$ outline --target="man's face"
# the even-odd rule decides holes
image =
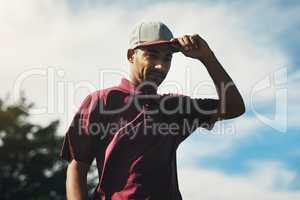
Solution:
[[[159,86],[165,78],[169,70],[171,65],[172,55],[172,51],[166,46],[149,46],[147,47],[140,47],[134,50],[131,59],[131,73],[130,71],[131,78],[135,84],[140,84],[145,82],[149,82],[155,86]]]

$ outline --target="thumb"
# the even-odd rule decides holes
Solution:
[[[181,47],[179,43],[177,38],[173,38],[169,41],[171,42],[171,46],[177,51],[175,52],[180,51],[181,51]]]

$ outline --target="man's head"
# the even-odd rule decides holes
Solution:
[[[127,53],[127,57],[130,64],[130,77],[134,84],[138,85],[142,84],[146,82],[150,82],[156,86],[159,86],[166,76],[171,66],[172,54],[177,51],[174,47],[174,42],[170,41],[173,37],[172,33],[166,25],[160,22],[144,22],[136,26],[130,35],[129,42],[130,46]]]

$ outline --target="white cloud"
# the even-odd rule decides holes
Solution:
[[[252,31],[243,29],[248,18],[251,8],[241,14],[238,10],[232,10],[224,3],[214,7],[210,4],[184,3],[158,3],[132,12],[129,7],[121,7],[120,5],[105,7],[98,3],[95,7],[87,6],[75,13],[70,8],[67,1],[58,1],[48,0],[44,1],[30,0],[25,2],[13,1],[0,1],[1,25],[0,50],[1,56],[0,67],[7,69],[2,71],[4,79],[1,80],[2,90],[2,96],[8,91],[12,91],[20,74],[36,67],[47,72],[48,65],[56,68],[53,86],[54,94],[49,94],[47,76],[32,76],[24,81],[21,88],[25,90],[32,101],[36,102],[38,106],[49,106],[49,100],[54,105],[53,112],[35,117],[39,119],[58,116],[68,125],[74,110],[74,100],[78,104],[83,98],[89,92],[118,82],[118,74],[110,75],[102,85],[99,77],[102,70],[107,69],[120,70],[125,73],[127,72],[126,50],[128,33],[137,20],[163,20],[173,31],[175,36],[198,33],[206,39],[223,65],[238,85],[247,103],[253,86],[279,66],[288,66],[288,56],[276,46],[272,44],[273,32],[268,33],[268,45],[255,43],[259,36],[254,39]],[[198,62],[188,59],[181,55],[175,55],[173,62],[173,67],[160,91],[168,91],[178,85],[178,91],[194,96],[207,95],[206,88],[201,84],[205,81],[213,85],[204,67]],[[64,85],[63,95],[59,95],[58,82]],[[209,88],[210,96],[215,94],[214,88]],[[57,75],[59,70],[65,71],[63,76]],[[276,26],[286,26],[286,20]],[[58,105],[64,109],[58,112]]]
[[[266,125],[255,117],[248,117],[244,116],[237,119],[231,120],[224,122],[217,122],[211,131],[204,130],[206,129],[199,128],[190,136],[182,143],[181,143],[177,152],[178,155],[179,165],[183,167],[192,165],[196,165],[198,160],[202,157],[221,155],[225,157],[233,151],[233,145],[244,139],[253,135],[253,134],[257,134],[257,131]]]
[[[223,3],[216,6],[191,3],[165,3],[157,4],[137,10],[133,13],[129,9],[118,6],[103,7],[99,5],[95,7],[88,7],[75,13],[71,11],[66,1],[45,1],[31,0],[22,2],[11,0],[13,1],[0,1],[1,24],[0,51],[1,55],[0,66],[6,70],[2,70],[3,79],[1,79],[2,92],[12,91],[20,75],[37,68],[47,74],[31,76],[24,80],[21,85],[31,100],[37,103],[37,107],[44,107],[49,111],[45,114],[33,115],[32,118],[41,122],[58,117],[62,120],[61,130],[65,129],[70,122],[75,109],[86,94],[96,89],[117,83],[121,73],[126,73],[127,69],[126,52],[128,32],[137,19],[144,20],[161,20],[167,23],[173,31],[175,36],[198,33],[206,39],[227,71],[233,78],[242,92],[249,109],[252,88],[261,80],[270,75],[280,66],[288,66],[290,58],[272,41],[276,39],[277,32],[268,32],[267,42],[265,39],[266,33],[258,34],[254,37],[250,29],[244,28],[250,20],[251,13],[258,9],[269,11],[265,2],[261,5],[253,5],[243,9],[239,7],[234,10]],[[196,61],[186,58],[180,54],[174,56],[173,64],[170,73],[160,91],[165,92],[171,91],[197,96],[215,95],[213,84],[203,66]],[[253,128],[263,125],[255,118],[244,117],[225,123],[224,127],[230,129],[230,125],[234,127],[235,135],[206,137],[200,141],[202,145],[208,147],[202,150],[203,155],[221,151],[230,147],[232,143],[252,132]],[[106,74],[104,80],[100,80],[100,72],[106,69],[117,71],[121,69],[120,73]],[[278,30],[282,29],[291,23],[286,16],[282,22],[277,24]],[[274,96],[274,90],[270,92],[263,91],[268,100]],[[265,99],[259,93],[256,99]],[[63,71],[65,75],[59,76],[59,70]],[[263,101],[253,102],[260,106]],[[292,123],[297,120],[294,116],[290,121]],[[261,39],[265,41],[261,44],[256,41]],[[48,83],[51,73],[53,81]],[[276,8],[271,14],[276,15]],[[49,84],[54,90],[49,89]],[[216,130],[222,132],[221,128]],[[216,143],[220,144],[215,148]],[[188,148],[189,144],[183,147]]]
[[[295,173],[285,168],[282,164],[275,161],[254,161],[249,164],[250,169],[248,174],[244,175],[231,175],[225,174],[219,171],[200,168],[187,167],[179,170],[179,179],[181,191],[184,199],[195,200],[201,199],[206,200],[215,200],[219,199],[226,200],[236,200],[240,199],[249,200],[294,200],[300,198],[300,192],[294,192],[285,190],[292,184],[292,182],[295,178]]]
[[[121,73],[127,72],[126,50],[128,33],[137,19],[144,20],[163,20],[173,31],[175,36],[197,33],[204,37],[228,72],[232,77],[241,91],[248,106],[252,90],[256,84],[268,76],[273,74],[276,69],[286,66],[290,68],[290,58],[278,43],[278,34],[296,23],[292,20],[300,19],[298,10],[295,6],[289,12],[268,1],[262,3],[242,4],[235,6],[226,3],[215,6],[211,4],[185,3],[178,2],[172,3],[159,3],[133,10],[119,5],[106,7],[99,4],[94,7],[85,5],[84,9],[73,12],[66,1],[44,0],[11,1],[0,0],[0,47],[1,87],[0,96],[4,96],[7,91],[12,92],[20,75],[35,69],[43,71],[46,75],[36,75],[28,77],[21,85],[30,101],[36,102],[38,107],[44,107],[49,110],[44,114],[34,115],[33,119],[40,122],[59,117],[62,121],[61,131],[65,129],[70,122],[75,107],[90,91],[116,83]],[[202,199],[278,199],[282,200],[295,199],[299,197],[299,193],[274,192],[265,188],[260,188],[258,183],[250,178],[259,177],[268,180],[275,176],[273,170],[269,176],[252,174],[246,177],[233,177],[214,171],[204,169],[184,168],[181,172],[184,195],[189,199],[200,199],[198,194],[204,195]],[[183,151],[179,156],[185,167],[193,165],[193,161],[201,156],[219,153],[231,147],[233,143],[250,135],[257,128],[264,126],[257,118],[243,117],[230,122],[223,123],[226,128],[234,127],[235,135],[209,135],[192,137],[193,143],[182,144]],[[202,65],[179,54],[174,56],[172,69],[160,91],[176,90],[194,96],[215,95],[213,88],[200,87],[205,80],[212,85],[210,78]],[[106,69],[118,70],[122,72],[104,76],[105,80],[99,80],[100,72]],[[297,113],[290,118],[291,123],[296,124],[299,118]],[[274,97],[273,89],[270,93],[266,92],[267,100]],[[289,107],[298,108],[296,98]],[[292,86],[292,92],[297,90],[298,83]],[[52,72],[55,80],[48,84]],[[189,177],[195,177],[196,182],[190,183]],[[53,95],[49,90],[49,84],[54,88]],[[196,152],[194,146],[204,147]],[[298,74],[293,76],[292,80],[298,80]],[[290,95],[298,96],[295,91]],[[276,19],[276,28],[274,28],[274,19]],[[257,104],[266,103],[258,100]],[[58,70],[64,71],[63,76]],[[280,165],[279,170],[285,170]]]

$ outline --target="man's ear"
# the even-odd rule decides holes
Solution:
[[[133,63],[135,51],[132,49],[128,49],[127,54],[127,58],[130,63]]]

